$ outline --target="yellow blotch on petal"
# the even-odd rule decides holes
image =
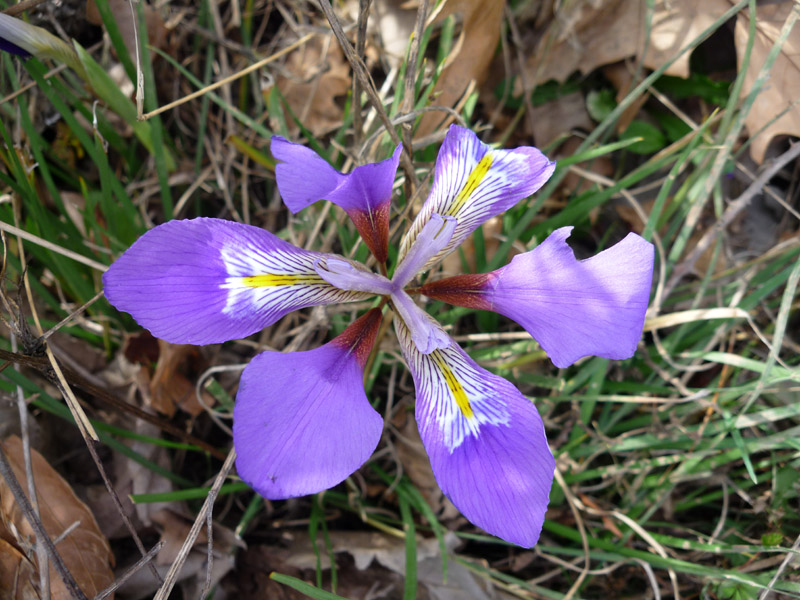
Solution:
[[[434,351],[430,354],[440,370],[451,393],[459,409],[466,419],[474,419],[474,413],[467,395],[463,387],[460,382],[447,364],[439,351]]]
[[[284,286],[302,284],[309,284],[320,283],[324,280],[317,276],[307,275],[267,274],[243,277],[241,282],[246,286],[255,288],[260,287],[269,287]]]
[[[493,158],[491,152],[487,152],[475,167],[469,175],[466,182],[454,200],[450,208],[446,211],[446,215],[456,217],[458,213],[486,176],[490,169],[493,162]]]

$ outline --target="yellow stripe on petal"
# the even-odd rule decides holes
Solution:
[[[469,420],[474,420],[474,413],[468,396],[463,386],[447,364],[444,357],[441,352],[437,350],[430,354],[439,369],[460,411],[465,418]]]
[[[451,453],[469,438],[479,438],[483,427],[487,425],[508,425],[511,417],[508,408],[505,394],[500,392],[504,387],[514,389],[511,384],[480,367],[452,340],[449,346],[424,354],[419,351],[403,319],[395,319],[395,327],[402,350],[414,379],[417,395],[416,417],[424,440],[424,432],[436,430],[436,435]]]
[[[491,218],[507,210],[540,188],[549,178],[556,166],[534,147],[522,147],[512,150],[494,149],[481,142],[474,133],[466,129],[453,125],[449,129],[437,157],[435,175],[429,196],[403,239],[399,253],[399,260],[403,259],[414,244],[433,214],[457,219],[457,224],[449,242],[422,266],[420,271],[428,270],[456,248],[477,228]]]
[[[253,288],[285,286],[302,284],[304,285],[324,283],[322,277],[311,275],[299,275],[277,274],[268,273],[253,276],[249,276],[241,278],[242,285]]]
[[[464,185],[454,200],[452,204],[445,213],[445,216],[457,217],[458,213],[467,201],[474,193],[489,172],[493,162],[493,156],[491,152],[487,152],[484,156],[478,163],[469,175]]]

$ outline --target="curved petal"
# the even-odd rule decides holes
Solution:
[[[275,322],[289,312],[304,307],[370,298],[369,294],[340,290],[322,279],[314,270],[314,263],[330,256],[297,248],[260,228],[224,220],[201,218],[193,220],[170,221],[147,232],[113,263],[103,277],[105,293],[110,303],[120,310],[128,312],[155,336],[173,343],[208,344],[246,337]]]
[[[642,333],[651,288],[654,253],[653,245],[632,233],[615,245],[586,260],[578,261],[567,243],[572,227],[565,227],[557,230],[532,251],[514,257],[509,265],[488,274],[458,276],[427,284],[420,289],[423,294],[458,305],[495,311],[517,321],[535,338],[558,367],[566,367],[585,356],[594,355],[614,359],[629,359],[634,353]]]
[[[448,131],[437,158],[434,180],[430,194],[402,242],[400,254],[402,260],[434,212],[446,218],[453,217],[459,220],[450,242],[426,264],[423,270],[428,269],[461,244],[466,237],[488,219],[505,211],[522,199],[534,193],[549,179],[555,168],[555,163],[548,160],[538,149],[531,147],[522,147],[512,150],[495,150],[482,143],[472,131],[453,125]]]
[[[358,263],[352,263],[344,259],[328,258],[325,262],[325,268],[323,268],[321,259],[315,262],[315,270],[323,279],[340,289],[345,290],[368,292],[379,295],[386,295],[391,294],[394,288],[392,282],[382,275],[370,272],[364,268],[359,268]]]
[[[379,443],[383,427],[382,418],[370,405],[363,388],[363,369],[379,328],[381,317],[380,309],[373,309],[354,323],[341,335],[322,347],[310,351],[289,353],[265,352],[257,356],[244,371],[234,407],[234,443],[237,454],[236,464],[240,477],[263,496],[270,499],[282,499],[316,493],[338,484],[366,462]]]
[[[388,236],[390,203],[393,185],[402,148],[399,144],[390,159],[358,166],[348,175],[338,172],[312,150],[301,145],[293,143],[279,136],[272,136],[271,152],[280,161],[275,170],[278,187],[286,205],[294,214],[320,199],[326,199],[346,210],[370,250],[380,262],[385,262],[388,255]]]
[[[408,330],[398,320],[396,328],[403,352],[413,376],[417,394],[416,417],[421,437],[440,488],[469,520],[492,534],[521,546],[530,547],[536,544],[543,524],[556,463],[547,444],[543,424],[534,405],[507,381],[481,368],[455,343],[426,355],[421,354],[411,340]]]
[[[414,303],[413,299],[404,290],[397,290],[391,295],[392,305],[402,320],[419,352],[423,354],[428,354],[437,349],[447,347],[451,342],[450,338],[437,322],[427,313]]]
[[[417,237],[413,245],[395,270],[392,280],[398,288],[402,288],[413,279],[427,262],[449,243],[457,224],[456,218],[448,217],[442,217],[435,212]]]
[[[271,137],[270,150],[275,158],[282,162],[278,163],[275,168],[276,180],[281,197],[288,208],[294,214],[323,198],[336,189],[346,180],[347,176],[337,171],[314,151],[300,144],[295,144],[278,135]]]

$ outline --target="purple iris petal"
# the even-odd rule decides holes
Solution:
[[[438,323],[428,314],[415,304],[411,297],[404,290],[396,290],[391,296],[394,308],[409,331],[410,336],[417,348],[423,354],[427,354],[439,348],[444,348],[451,344],[451,340]]]
[[[388,255],[388,226],[392,188],[402,147],[398,145],[391,158],[379,162],[358,166],[348,175],[338,172],[312,150],[278,136],[272,136],[271,152],[280,161],[275,170],[278,187],[282,197],[288,208],[295,214],[320,199],[326,199],[343,208],[353,221],[366,244],[379,262],[385,262]]]
[[[514,257],[509,265],[488,274],[459,276],[424,285],[421,291],[426,295],[458,305],[491,310],[507,316],[520,324],[537,340],[557,367],[566,367],[585,356],[594,355],[614,359],[626,359],[633,355],[641,336],[651,288],[654,251],[652,244],[632,233],[612,247],[586,260],[578,261],[566,241],[573,227],[565,227],[557,230],[532,251]]]
[[[392,281],[398,288],[402,288],[414,278],[428,261],[446,246],[449,242],[457,225],[457,221],[452,217],[442,217],[437,214],[433,214],[416,239],[413,245],[395,270]]]
[[[555,467],[555,462],[546,440],[543,424],[534,405],[507,381],[481,368],[455,343],[426,355],[420,354],[402,322],[396,321],[396,328],[401,347],[414,379],[417,396],[415,413],[422,440],[430,459],[434,474],[441,489],[461,512],[472,522],[492,534],[524,547],[536,545],[543,524]]]
[[[403,241],[400,250],[400,258],[404,257],[433,214],[453,217],[459,220],[451,240],[424,268],[429,268],[461,244],[465,238],[484,222],[514,206],[518,201],[534,193],[549,179],[555,168],[555,163],[548,160],[538,149],[531,147],[522,147],[512,150],[494,150],[482,143],[472,131],[453,125],[448,131],[437,158],[434,181],[430,194]]]
[[[289,353],[265,352],[257,356],[244,371],[234,409],[234,443],[237,454],[236,465],[240,477],[263,496],[270,499],[282,499],[320,492],[341,482],[369,459],[379,442],[383,427],[382,417],[370,406],[363,387],[363,369],[377,334],[381,318],[380,309],[373,309],[346,329],[344,333],[324,346],[310,351]]]
[[[341,290],[329,284],[316,273],[313,263],[330,255],[299,249],[260,228],[220,219],[199,218],[194,220],[170,221],[147,232],[113,263],[103,277],[105,295],[113,306],[129,313],[155,336],[173,343],[209,344],[245,337],[273,323],[288,313],[299,308],[369,298],[368,294]]]
[[[280,136],[273,136],[270,145],[270,149],[274,157],[281,161],[275,166],[276,179],[281,196],[285,204],[294,214],[328,195],[346,181],[347,176],[337,171],[313,150],[302,145],[291,142]]]
[[[11,42],[1,37],[0,38],[0,50],[8,52],[16,55],[26,59],[32,55],[22,48]]]
[[[394,288],[392,282],[382,275],[370,272],[364,269],[357,268],[357,263],[355,264],[343,259],[327,258],[324,262],[320,260],[315,263],[315,270],[323,279],[338,288],[344,290],[368,292],[380,295],[389,295]]]

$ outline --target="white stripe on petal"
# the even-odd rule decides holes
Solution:
[[[260,228],[224,220],[200,218],[182,221],[171,221],[154,228],[143,236],[115,261],[103,278],[106,297],[116,307],[129,313],[156,336],[173,343],[209,344],[245,337],[273,323],[292,310],[315,305],[366,299],[370,294],[342,290],[323,280],[314,269],[314,263],[332,256],[297,248]]]
[[[265,249],[256,247],[244,248],[237,244],[228,244],[221,249],[220,254],[229,276],[220,287],[229,291],[223,312],[232,317],[254,311],[261,313],[283,313],[307,306],[344,302],[369,298],[370,294],[339,289],[324,280],[315,270],[314,263],[322,259],[325,255],[299,250],[295,251],[278,248]]]
[[[443,443],[451,453],[470,436],[478,438],[483,425],[509,425],[509,412],[502,395],[498,394],[490,379],[495,377],[480,367],[453,341],[448,347],[435,350],[428,354],[422,354],[412,340],[410,332],[400,320],[395,320],[395,326],[402,350],[413,376],[417,392],[417,419],[423,439],[428,435],[441,435]]]
[[[505,211],[540,188],[550,177],[555,167],[538,149],[531,147],[522,147],[512,150],[495,150],[484,144],[469,130],[451,125],[437,158],[434,182],[429,196],[402,242],[399,257],[403,259],[434,213],[457,219],[458,223],[448,244],[425,264],[422,271],[429,269],[461,244],[468,235],[490,218]]]

